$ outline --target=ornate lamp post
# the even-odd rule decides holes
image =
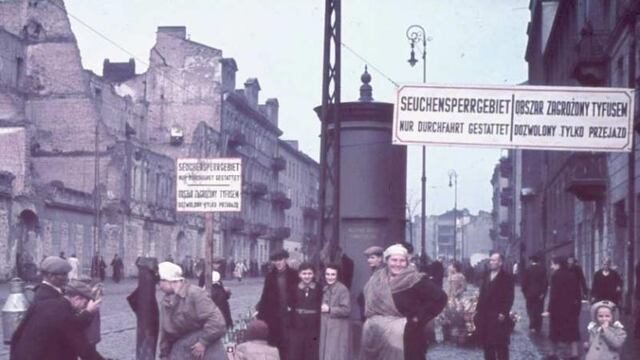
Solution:
[[[407,39],[409,40],[411,48],[410,58],[408,62],[412,67],[415,66],[418,61],[415,57],[415,50],[416,44],[422,43],[422,53],[423,75],[422,82],[426,83],[426,45],[427,39],[425,29],[419,25],[411,25],[406,32]],[[426,149],[424,145],[422,147],[422,166],[421,189],[421,257],[422,265],[426,265],[426,171],[425,173],[426,164],[425,160],[426,156]]]
[[[448,173],[449,177],[449,187],[454,187],[454,206],[453,213],[454,217],[453,240],[453,254],[454,262],[457,258],[457,201],[457,180],[458,176],[455,170],[451,169]],[[452,181],[453,178],[453,183]]]

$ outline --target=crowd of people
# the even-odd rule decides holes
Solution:
[[[249,322],[242,343],[236,345],[235,359],[337,360],[354,358],[354,338],[360,339],[358,352],[361,359],[425,359],[429,344],[435,343],[435,329],[440,328],[444,341],[457,345],[471,343],[481,345],[485,359],[509,359],[510,336],[515,324],[512,310],[516,278],[521,283],[532,335],[541,334],[544,316],[549,318],[549,337],[553,346],[549,359],[578,359],[582,345],[586,360],[619,358],[627,334],[619,319],[623,285],[622,278],[607,259],[595,274],[589,289],[582,270],[574,258],[553,257],[549,275],[540,256],[531,256],[529,263],[514,274],[500,253],[493,252],[475,277],[462,263],[451,261],[445,266],[443,258],[438,258],[427,266],[412,254],[412,247],[400,242],[384,249],[373,245],[364,252],[371,273],[363,289],[352,289],[353,261],[340,252],[337,263],[310,264],[306,262],[290,265],[287,251],[280,250],[270,254],[270,265],[256,309],[255,318]],[[40,264],[41,281],[36,287],[32,303],[11,340],[11,360],[48,358],[63,359],[103,359],[96,349],[100,336],[100,308],[106,262],[97,254],[92,260],[91,271],[94,280],[80,275],[78,260],[74,254],[67,258],[62,254],[46,257]],[[251,268],[243,261],[226,261],[221,257],[213,257],[210,291],[204,288],[204,260],[194,261],[187,257],[179,265],[167,259],[156,266],[158,287],[164,295],[159,304],[159,359],[227,359],[222,337],[234,326],[229,304],[231,292],[224,284],[226,268],[232,268],[229,278],[239,282]],[[587,338],[581,340],[579,320],[583,302],[590,302],[591,321],[586,330]],[[123,263],[116,253],[110,264],[115,282],[123,277]],[[477,278],[478,291],[468,289],[467,278]],[[353,326],[354,314],[362,320],[361,327]],[[354,292],[358,294],[356,303],[350,303]],[[188,277],[197,278],[197,283],[188,282]]]

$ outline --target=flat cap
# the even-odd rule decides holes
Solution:
[[[384,250],[382,247],[376,246],[372,246],[365,249],[364,254],[366,256],[376,255],[382,257]]]
[[[269,258],[271,261],[275,261],[289,258],[289,254],[286,250],[282,249],[283,250],[278,250],[272,253],[271,254]]]
[[[78,280],[70,280],[68,284],[64,286],[65,295],[72,296],[81,296],[85,298],[91,300],[95,300],[94,299],[91,287],[83,282]]]
[[[71,265],[65,260],[57,256],[48,256],[41,262],[40,266],[40,270],[45,273],[54,274],[67,275],[71,270]]]
[[[219,256],[213,256],[212,261],[212,263],[222,263],[226,260],[223,257]]]

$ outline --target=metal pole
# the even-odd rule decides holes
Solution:
[[[422,82],[426,84],[426,44],[427,40],[426,36],[426,32],[422,26],[418,25],[411,25],[407,30],[407,38],[409,39],[411,46],[411,57],[408,61],[411,66],[414,66],[417,61],[415,58],[414,47],[417,40],[422,40],[422,59],[423,71]],[[426,148],[423,144],[422,149],[422,165],[421,188],[421,258],[423,262],[426,261]]]
[[[455,170],[451,169],[448,173],[449,177],[449,187],[454,186],[454,197],[453,220],[453,258],[455,262],[457,255],[457,176],[458,176]],[[453,183],[451,182],[453,178]]]

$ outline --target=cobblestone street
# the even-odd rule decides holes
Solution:
[[[124,360],[134,359],[133,354],[135,347],[135,318],[126,301],[126,296],[135,288],[136,282],[133,278],[117,284],[107,281],[107,288],[102,308],[102,340],[98,346],[99,350],[105,357]],[[518,322],[512,336],[510,349],[511,359],[524,360],[543,359],[549,348],[549,343],[546,337],[546,331],[541,335],[529,335],[527,328],[528,324],[524,302],[519,288],[516,288],[516,299],[513,310],[522,315],[522,319]],[[229,280],[224,284],[232,290],[232,295],[230,303],[232,314],[235,320],[241,314],[246,313],[248,308],[253,307],[257,301],[261,291],[263,280],[259,279],[246,279],[241,283]],[[483,359],[481,349],[475,347],[461,348],[446,344],[441,344],[429,349],[428,359],[441,360],[455,358],[468,360]],[[630,334],[622,359],[637,359],[638,349],[638,344],[632,340]],[[7,284],[0,284],[0,304],[4,303],[8,292]],[[0,348],[0,360],[8,359],[8,346],[4,345]],[[582,329],[586,327],[586,304],[583,309]],[[631,329],[631,324],[626,324],[627,329]],[[158,292],[158,300],[162,296]],[[545,329],[547,328],[545,319]]]

